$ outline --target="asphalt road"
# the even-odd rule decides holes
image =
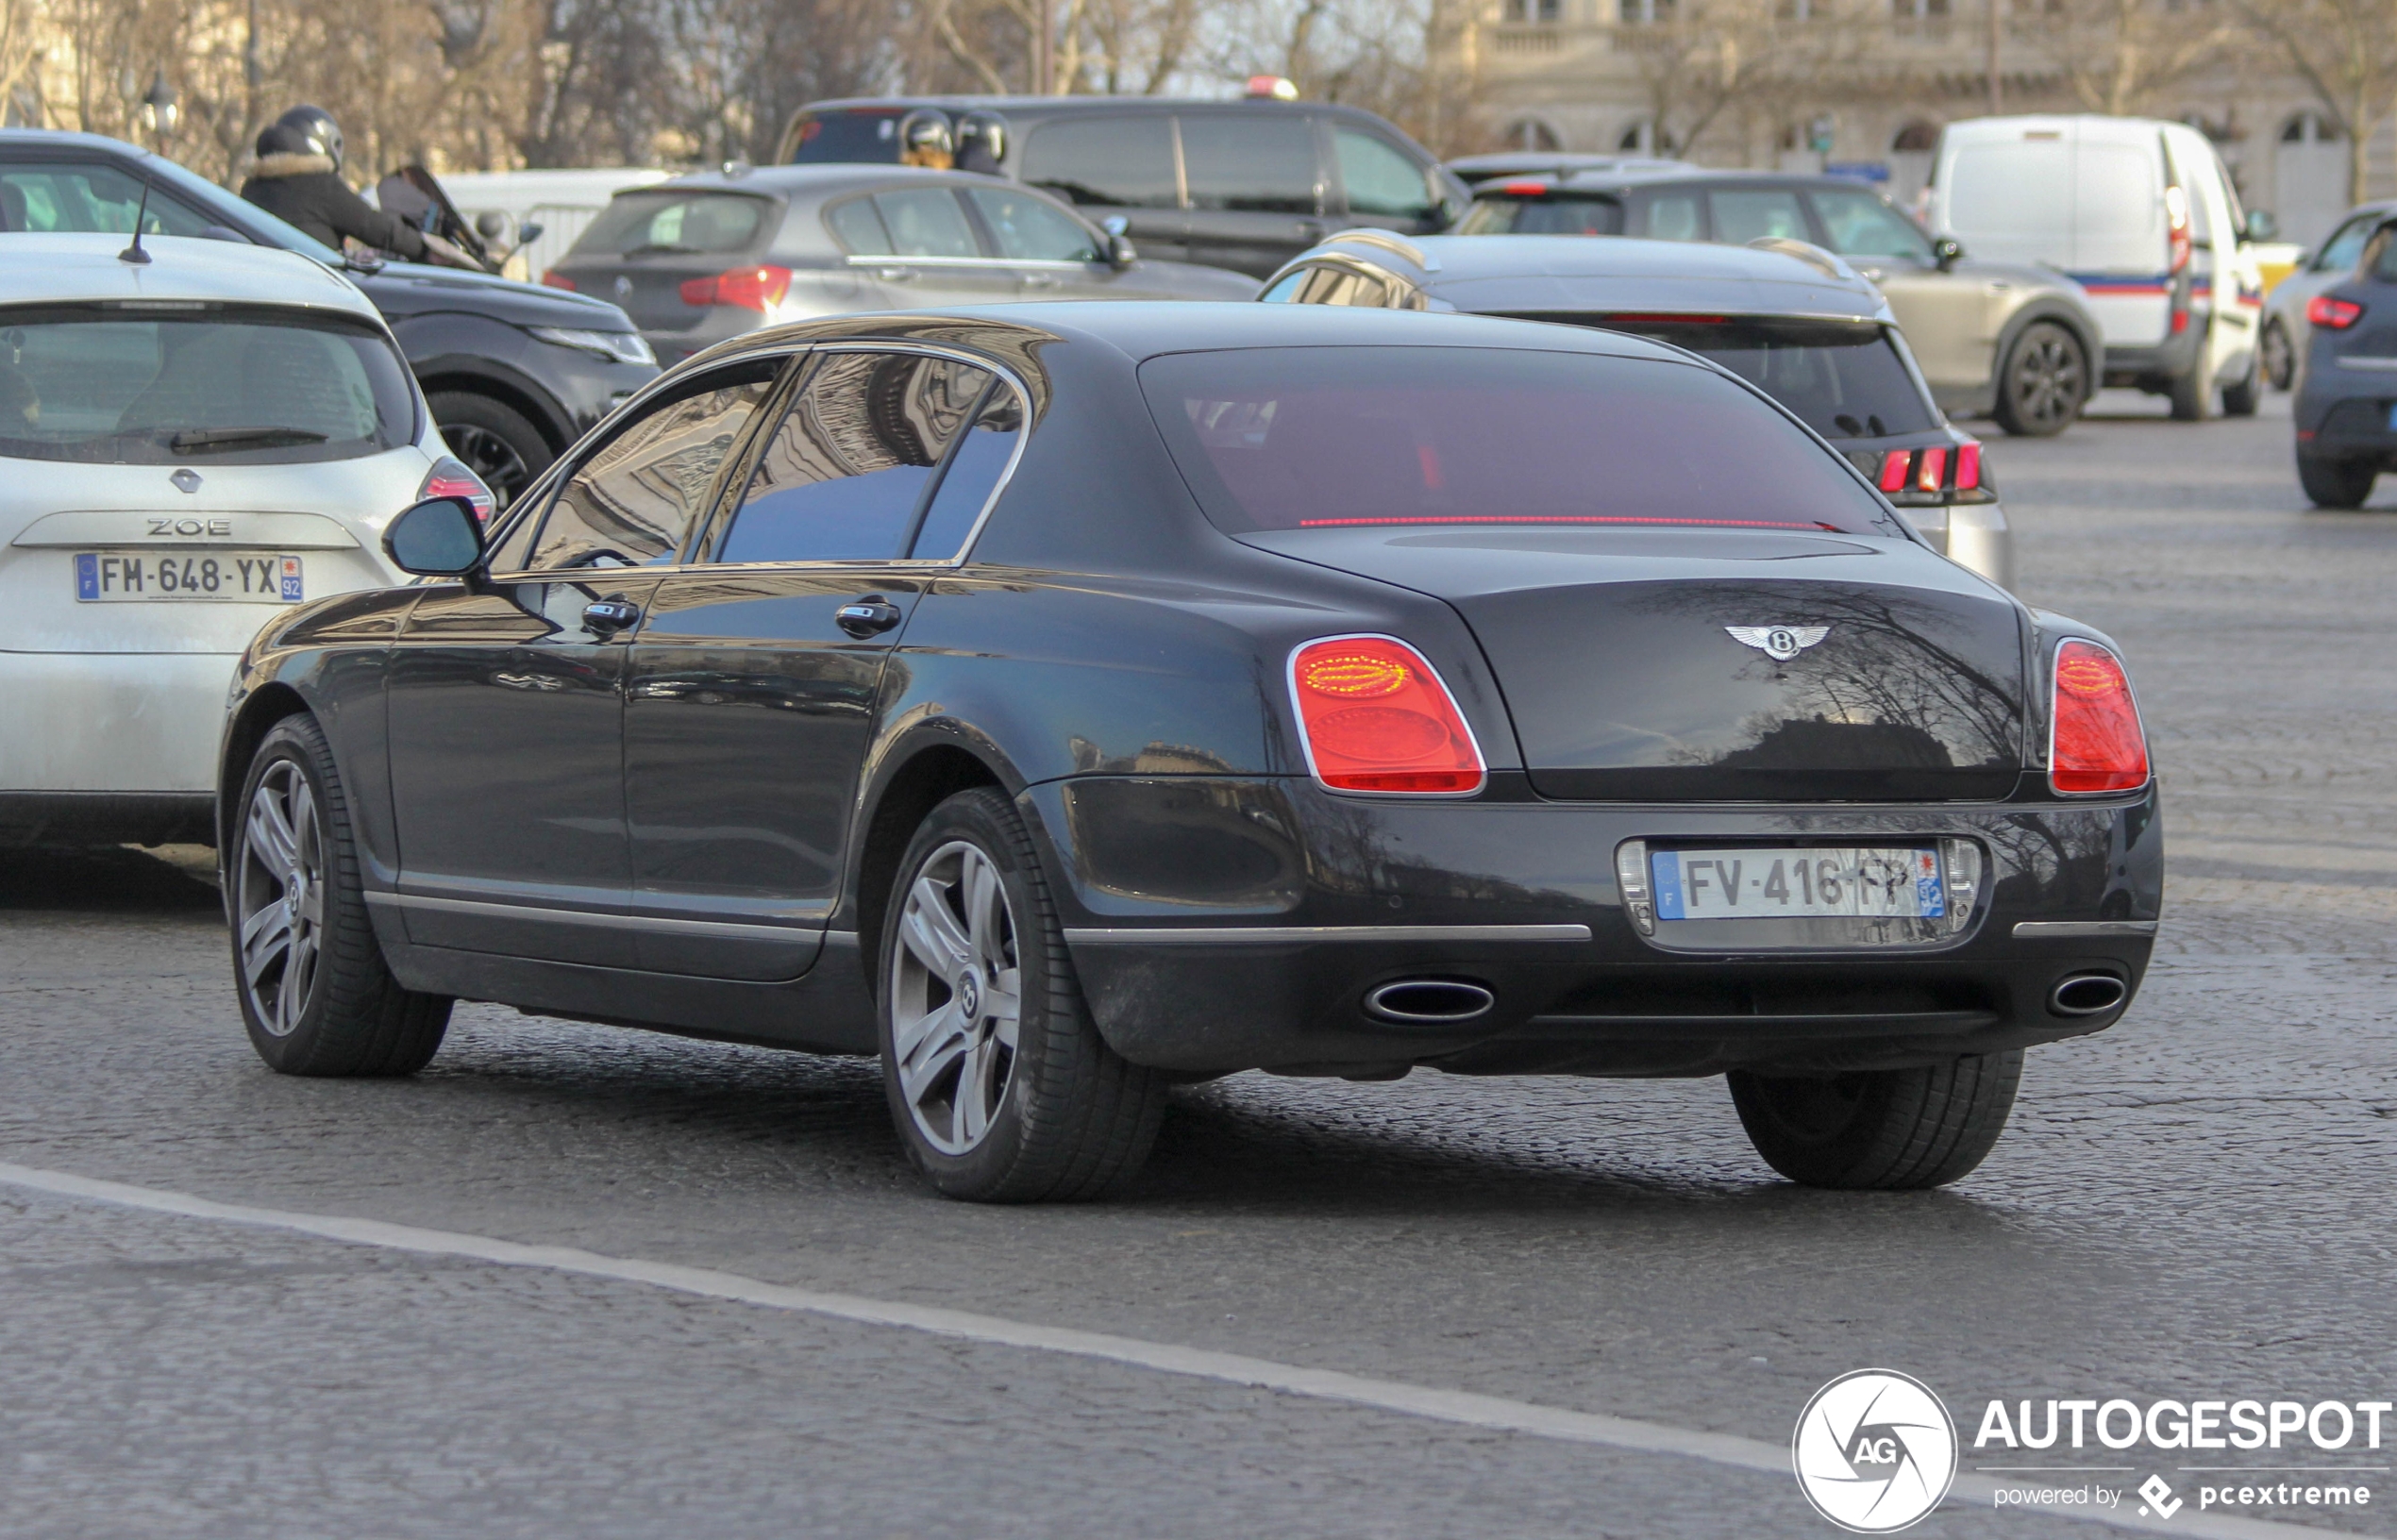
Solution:
[[[433,1067],[404,1084],[280,1080],[243,1041],[211,889],[150,855],[0,855],[0,1163],[264,1210],[382,1222],[344,1238],[32,1189],[0,1170],[0,1533],[11,1536],[1823,1536],[1788,1472],[1707,1459],[1693,1434],[1730,1434],[1771,1457],[1818,1385],[1867,1364],[1906,1370],[1940,1392],[1970,1435],[1990,1398],[2396,1399],[2390,1175],[2397,1159],[2397,495],[2362,515],[2306,512],[2292,477],[2284,396],[2260,420],[2182,427],[2108,396],[2101,417],[2051,443],[1995,442],[1989,458],[2020,532],[2024,596],[2108,628],[2128,649],[2163,771],[2171,866],[2163,955],[2116,1030],[2033,1053],[2010,1133],[1973,1178],[1934,1195],[1820,1195],[1781,1183],[1748,1149],[1720,1084],[1414,1078],[1380,1086],[1245,1076],[1179,1094],[1150,1173],[1128,1200],[1093,1208],[979,1210],[929,1197],[904,1168],[869,1067],[464,1009]],[[1956,1500],[1912,1534],[2089,1534],[2089,1524]],[[2336,1527],[2397,1535],[2388,1450],[2216,1456],[2217,1462],[2374,1465],[2375,1502]],[[739,1275],[729,1289],[629,1267],[495,1264],[491,1240]],[[792,1289],[972,1314],[955,1333],[875,1322]],[[2141,1455],[2117,1485],[2161,1472],[2189,1504],[2163,1532],[2207,1533],[2182,1456]],[[1040,1335],[1059,1327],[1138,1341],[1128,1363]],[[1301,1370],[1341,1371],[1372,1386],[1329,1398]],[[1270,1362],[1263,1389],[1213,1353]],[[1648,1435],[1538,1410],[1638,1419]]]

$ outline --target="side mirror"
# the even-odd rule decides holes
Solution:
[[[414,505],[402,512],[386,527],[381,544],[393,564],[412,575],[430,577],[461,577],[480,566],[484,552],[482,528],[470,502],[461,497],[438,497]]]
[[[1964,248],[1958,241],[1952,237],[1940,237],[1934,241],[1932,249],[1937,270],[1943,272],[1950,271],[1965,255]]]
[[[538,221],[522,222],[518,226],[515,244],[520,249],[537,240],[544,233],[545,226]]]
[[[2241,235],[2245,241],[2255,243],[2268,243],[2277,240],[2279,233],[2276,217],[2268,210],[2255,209],[2247,210]]]
[[[475,217],[475,228],[478,236],[487,243],[498,240],[505,231],[507,222],[504,214],[496,210],[485,210]]]
[[[1110,264],[1117,270],[1127,269],[1138,260],[1137,249],[1131,242],[1120,235],[1112,234],[1107,238],[1106,258]]]

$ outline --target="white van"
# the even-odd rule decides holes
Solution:
[[[2082,283],[2104,334],[2105,382],[2170,395],[2174,418],[2192,421],[2213,414],[2217,395],[2229,415],[2252,414],[2259,399],[2258,343],[2263,293],[2246,216],[2225,168],[2206,138],[2184,125],[2143,119],[2086,115],[1983,118],[1949,125],[1939,140],[1928,198],[1928,223],[1981,259],[2049,265]]]

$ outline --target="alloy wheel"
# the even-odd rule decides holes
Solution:
[[[298,762],[281,758],[269,767],[255,789],[243,825],[237,888],[243,980],[256,1021],[273,1037],[288,1036],[298,1027],[315,991],[325,916],[325,868],[323,829],[313,788]]]
[[[1021,1009],[1021,976],[1014,917],[997,867],[979,845],[961,840],[943,845],[918,869],[900,916],[890,982],[892,1046],[900,1096],[918,1132],[935,1149],[951,1157],[968,1153],[983,1140],[1001,1107],[1017,1056]]]
[[[470,424],[442,425],[440,430],[452,454],[474,471],[494,495],[497,511],[505,511],[531,478],[531,473],[522,455],[500,435],[485,427]]]
[[[2025,339],[2018,349],[2010,383],[2018,416],[2025,423],[2042,426],[2068,422],[2077,410],[2084,394],[2084,365],[2070,341],[2052,329],[2042,328]]]

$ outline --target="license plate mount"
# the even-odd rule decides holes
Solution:
[[[1950,835],[1865,845],[1735,845],[1632,840],[1616,850],[1616,871],[1627,918],[1644,940],[1664,950],[1718,953],[1934,947],[1960,940],[1978,916],[1986,857],[1978,841]]]
[[[303,558],[288,553],[246,551],[86,551],[74,554],[72,564],[75,601],[82,603],[178,601],[203,601],[291,604],[302,602],[307,594]]]

